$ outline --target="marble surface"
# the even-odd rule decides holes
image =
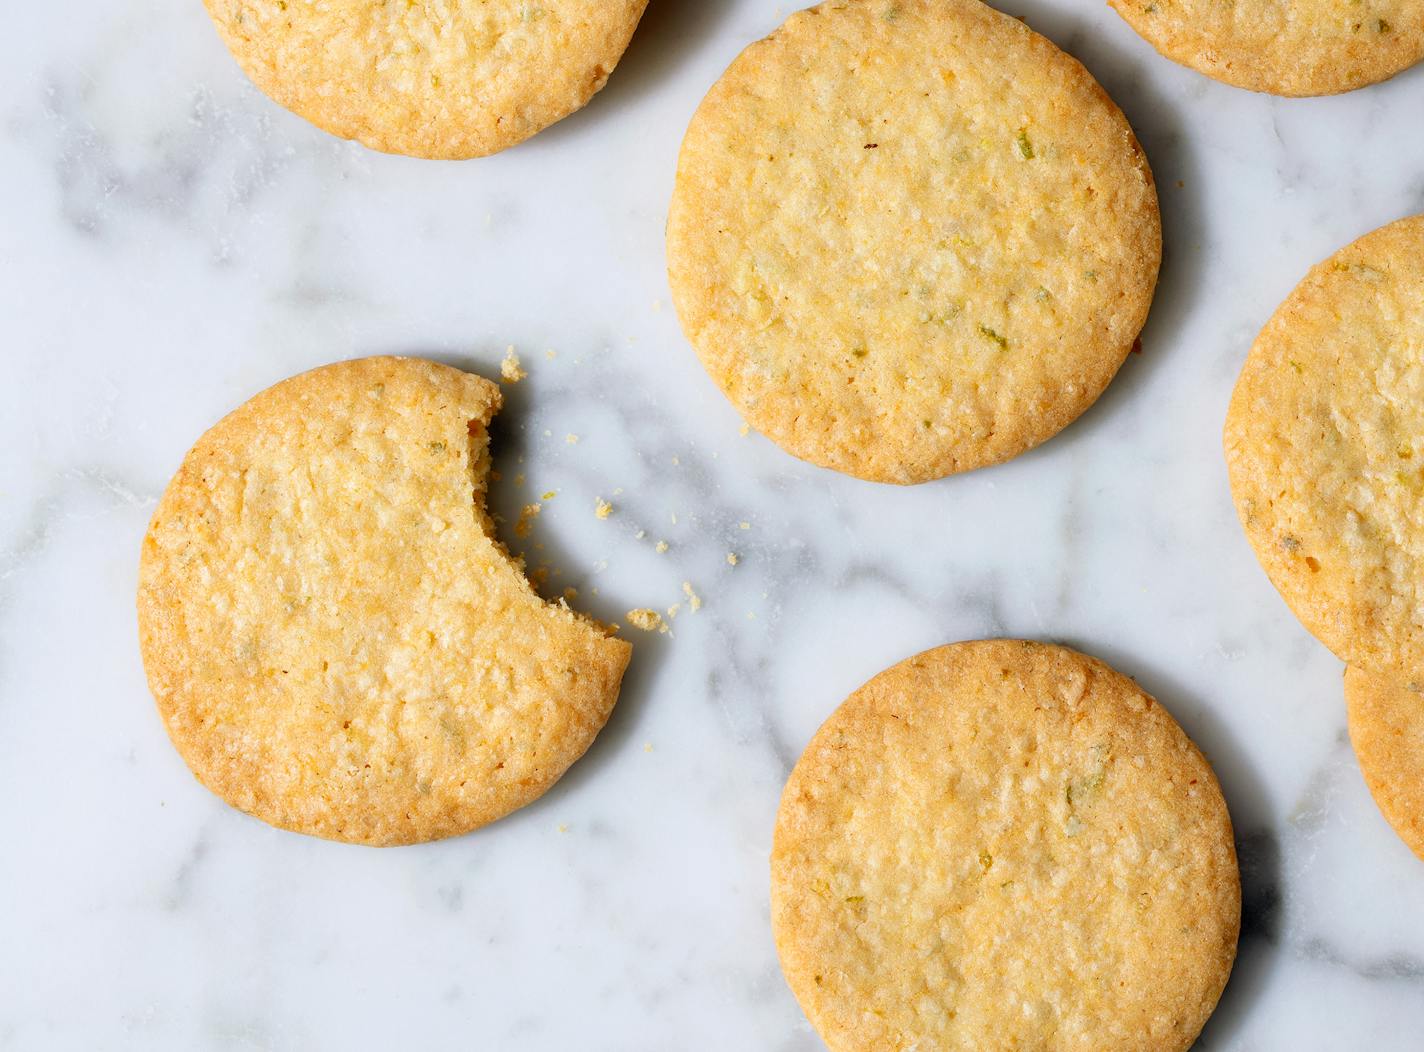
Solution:
[[[1008,465],[907,490],[862,483],[805,466],[751,434],[701,371],[670,310],[661,237],[677,147],[691,109],[728,60],[789,11],[765,0],[655,0],[621,68],[589,108],[521,147],[487,161],[431,163],[378,155],[328,137],[259,96],[224,53],[198,0],[76,0],[8,9],[0,59],[0,727],[0,1049],[819,1049],[781,978],[767,927],[767,853],[778,792],[792,762],[821,719],[859,682],[920,647],[1001,634],[1071,642],[1139,678],[1195,737],[1218,770],[1238,829],[1247,898],[1239,964],[1201,1049],[1418,1049],[1424,1029],[1424,872],[1372,807],[1346,741],[1339,664],[1295,623],[1256,565],[1230,505],[1218,434],[1235,373],[1257,329],[1310,264],[1359,234],[1424,205],[1424,68],[1344,98],[1286,102],[1227,88],[1162,60],[1097,0],[1005,0],[1002,4],[1082,59],[1130,115],[1158,175],[1168,243],[1161,287],[1142,345],[1099,404],[1059,438]],[[372,851],[280,833],[227,808],[192,781],[154,714],[136,651],[133,599],[139,538],[166,479],[200,431],[250,394],[309,365],[372,352],[424,354],[490,375],[513,343],[531,374],[510,393],[495,436],[496,503],[507,514],[531,494],[558,491],[521,548],[600,617],[679,602],[689,581],[705,602],[664,636],[641,637],[616,715],[589,755],[545,799],[481,833],[425,847]],[[608,521],[593,517],[596,496],[616,503]]]

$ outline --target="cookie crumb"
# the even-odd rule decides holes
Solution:
[[[746,437],[749,433],[750,428],[748,424],[744,422],[739,429],[739,436]]]
[[[739,556],[734,552],[728,552],[726,556],[726,562],[731,566],[736,566],[739,562]]]
[[[527,536],[533,526],[533,520],[542,512],[542,505],[535,503],[525,505],[521,510],[515,529],[516,536],[521,537]]]
[[[567,602],[571,602],[577,598],[578,592],[576,588],[570,586],[564,588],[563,597]]]
[[[751,524],[747,521],[743,521],[738,524],[739,529],[744,530],[748,530],[751,528]]]
[[[609,502],[597,496],[595,506],[595,517],[601,520],[606,520],[611,514],[613,510],[613,505]]]
[[[505,356],[501,363],[501,375],[503,382],[511,384],[516,383],[527,377],[527,371],[522,368],[520,360],[513,345],[509,345],[506,349]]]
[[[572,445],[578,444],[579,440],[579,435],[572,433],[566,434],[566,443]]]
[[[557,827],[557,832],[562,834],[567,833],[569,828],[567,824],[561,822]]]
[[[681,603],[676,603],[667,608],[667,615],[670,620],[675,618],[681,610]]]
[[[690,582],[684,581],[682,585],[683,590],[688,600],[689,609],[693,612],[698,611],[702,605],[702,600],[695,592]]]
[[[655,551],[660,554],[666,552],[669,548],[668,542],[664,540],[659,540],[655,546]]]
[[[640,540],[646,538],[646,530],[640,529],[634,534],[635,538]]]
[[[638,608],[628,612],[625,619],[634,627],[647,632],[668,632],[667,627],[659,613],[651,608]]]
[[[642,750],[646,753],[650,753],[654,751],[653,743],[649,742],[645,742]]]
[[[554,499],[558,492],[554,490],[550,490],[543,493],[540,500],[547,501]]]

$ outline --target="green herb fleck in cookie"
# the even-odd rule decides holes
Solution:
[[[1008,348],[1008,342],[1007,338],[988,326],[981,323],[978,327],[980,333],[988,339],[996,344],[1002,349]]]

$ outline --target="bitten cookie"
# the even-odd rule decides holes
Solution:
[[[1233,496],[1244,528],[1266,573],[1305,627],[1343,660],[1371,671],[1406,677],[1424,666],[1424,217],[1412,217],[1370,233],[1312,269],[1266,324],[1248,355],[1230,403],[1223,437]]]
[[[141,649],[152,692],[172,741],[200,781],[228,803],[277,826],[333,839],[376,845],[404,844],[459,834],[493,821],[542,795],[590,745],[614,706],[631,647],[594,622],[539,599],[494,535],[483,505],[489,464],[487,425],[501,403],[495,384],[449,367],[416,359],[374,358],[334,364],[287,380],[254,397],[208,431],[191,450],[160,501],[142,546],[138,606]]]
[[[1344,92],[1385,80],[1424,58],[1424,6],[1414,0],[1120,0],[1108,0],[1112,7],[1163,56],[1225,83],[1250,90],[1286,96],[1315,96]]]
[[[1147,161],[1123,115],[1083,66],[1021,23],[974,0],[834,0],[799,13],[735,60],[697,108],[681,148],[667,234],[670,282],[681,324],[707,370],[748,422],[787,451],[816,464],[879,482],[916,483],[1008,459],[1056,434],[1094,402],[1120,366],[1145,323],[1162,250],[1158,201]]]
[[[1345,674],[1344,685],[1350,737],[1365,781],[1381,813],[1405,843],[1418,856],[1424,860],[1424,685],[1416,678],[1401,680],[1366,673],[1352,667]]]
[[[243,70],[272,99],[327,131],[381,151],[430,158],[453,159],[483,156],[511,147],[583,106],[603,85],[622,56],[648,0],[455,0],[441,4],[355,0],[204,0],[220,34]]]
[[[1058,646],[998,640],[956,644],[924,652],[884,671],[851,695],[819,729],[794,769],[782,796],[772,856],[772,920],[783,971],[809,1019],[832,1050],[983,1049],[1180,1052],[1191,1045],[1219,999],[1232,967],[1239,930],[1240,888],[1230,817],[1210,766],[1172,718],[1129,679],[1091,658]]]

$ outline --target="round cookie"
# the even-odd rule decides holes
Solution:
[[[440,4],[354,0],[204,0],[220,34],[245,73],[272,99],[327,131],[381,151],[427,158],[456,159],[490,155],[520,142],[582,107],[603,85],[622,56],[648,0],[456,0]]]
[[[1232,968],[1239,928],[1240,888],[1230,817],[1210,766],[1170,716],[1130,680],[1100,662],[1062,647],[997,639],[951,645],[924,652],[881,673],[849,697],[817,732],[791,774],[778,813],[772,859],[772,920],[783,971],[803,1009],[831,1050],[1012,1048],[1178,1052],[1189,1048],[1216,1004]]]
[[[869,480],[911,484],[1006,460],[1058,433],[1098,397],[1130,351],[1147,315],[1161,258],[1160,218],[1151,170],[1125,118],[1083,66],[1020,22],[973,0],[835,0],[795,14],[771,36],[746,48],[709,92],[692,119],[681,149],[667,233],[670,283],[681,324],[708,371],[749,423],[796,457]]]
[[[143,541],[138,598],[140,642],[149,683],[172,741],[199,780],[228,803],[277,826],[333,839],[376,845],[404,844],[459,834],[493,821],[538,797],[586,750],[611,713],[631,648],[598,624],[540,600],[494,535],[484,509],[489,422],[501,403],[495,384],[449,367],[416,359],[372,358],[327,366],[277,384],[225,417],[198,441],[167,488]]]
[[[1424,666],[1424,216],[1395,222],[1356,241],[1311,270],[1269,320],[1246,358],[1230,404],[1223,436],[1232,492],[1243,526],[1267,575],[1304,626],[1345,662],[1403,677]]]
[[[1352,667],[1346,670],[1344,685],[1350,737],[1365,781],[1381,813],[1405,843],[1418,856],[1424,860],[1424,686],[1414,679],[1402,680],[1371,674]]]
[[[1249,90],[1287,96],[1316,96],[1345,92],[1387,79],[1424,58],[1424,7],[1415,0],[1223,0],[1108,0],[1112,7],[1163,56],[1222,82]]]

